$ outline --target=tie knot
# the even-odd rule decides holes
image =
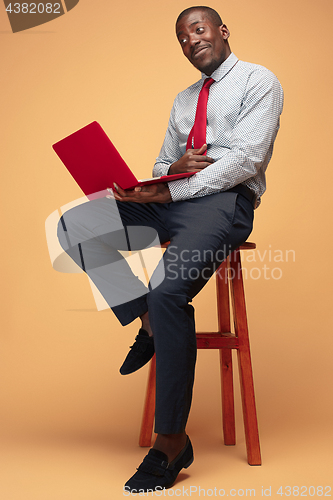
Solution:
[[[210,87],[213,82],[214,84],[214,79],[210,78],[206,78],[203,85],[203,88],[208,88]]]

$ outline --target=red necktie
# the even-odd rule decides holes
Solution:
[[[210,85],[215,81],[211,78],[207,78],[204,83],[199,94],[194,125],[191,130],[187,142],[186,149],[190,149],[192,148],[199,149],[202,145],[206,143],[207,112],[207,105]]]

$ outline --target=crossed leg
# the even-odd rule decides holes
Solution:
[[[227,192],[177,203],[143,205],[132,203],[123,203],[106,199],[96,200],[80,206],[65,213],[59,225],[59,240],[65,250],[87,273],[97,286],[123,326],[138,317],[148,318],[154,337],[156,357],[156,400],[155,431],[158,435],[154,447],[167,454],[170,462],[184,446],[185,429],[191,404],[196,356],[196,344],[194,314],[190,301],[202,288],[226,256],[246,240],[252,229],[253,209],[249,201],[236,193]],[[117,250],[142,248],[156,244],[157,235],[161,243],[170,240],[170,244],[151,279],[151,283],[159,283],[148,290],[135,276]],[[129,233],[136,234],[135,238],[129,238]],[[165,274],[163,281],[158,278]],[[137,231],[130,231],[135,226]]]

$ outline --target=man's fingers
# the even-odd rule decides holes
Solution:
[[[155,186],[138,186],[133,189],[124,191],[126,190],[121,189],[118,185],[114,183],[114,197],[119,201],[128,201],[141,202],[148,199],[150,197],[155,195],[157,190]]]
[[[200,155],[204,155],[203,154],[207,149],[207,144],[203,144],[199,149],[193,151],[196,151],[196,154]]]
[[[118,188],[118,191],[114,190],[114,195],[117,201],[124,202],[149,203],[151,202],[164,203],[172,201],[168,187],[166,183],[161,184],[157,184],[149,186],[138,187],[138,189],[124,191]]]
[[[113,183],[113,193],[115,198],[119,201],[125,201],[123,200],[129,201],[129,197],[133,196],[134,190],[128,190],[126,191],[121,188],[115,183]]]
[[[209,162],[195,162],[190,166],[189,167],[188,171],[191,172],[198,172],[202,170],[211,165],[211,163]]]
[[[211,158],[203,155],[193,155],[189,157],[189,160],[192,160],[198,162],[203,162],[214,163],[214,159]]]
[[[200,149],[193,149],[191,148],[186,150],[187,153],[192,154],[190,153],[194,154],[203,155],[203,154],[207,149],[207,144],[203,144]]]
[[[214,163],[215,160],[209,157],[207,157],[203,155],[192,155],[188,157],[189,163],[190,164],[199,163],[204,162],[202,163],[207,163],[209,164]]]
[[[126,195],[126,192],[115,183],[113,183],[114,188],[115,192],[120,194],[122,196]]]

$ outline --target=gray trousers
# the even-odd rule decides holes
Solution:
[[[163,204],[144,204],[120,202],[106,198],[91,201],[67,211],[60,220],[58,228],[58,238],[63,248],[90,277],[102,294],[123,326],[148,311],[154,338],[156,357],[156,399],[155,432],[163,434],[179,433],[185,430],[191,403],[196,357],[196,344],[194,311],[190,303],[194,296],[199,292],[229,253],[235,249],[247,239],[252,230],[253,218],[253,208],[251,202],[239,193],[228,191],[204,197]],[[151,278],[149,289],[133,274],[125,259],[119,254],[118,250],[135,250],[155,245],[158,239],[163,243],[170,240],[170,244]]]

